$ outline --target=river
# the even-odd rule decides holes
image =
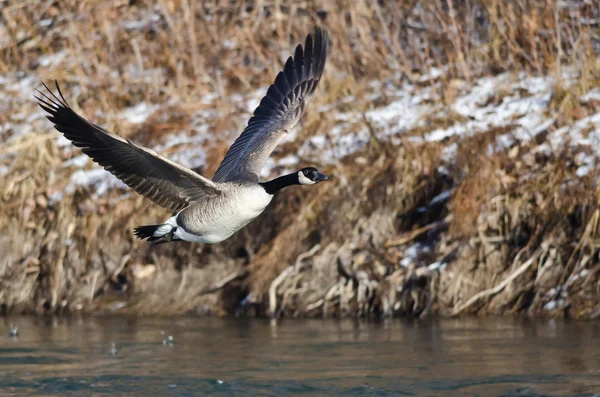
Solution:
[[[274,322],[268,320],[185,317],[162,318],[110,317],[11,317],[1,322],[0,349],[0,396],[9,396],[274,396],[600,396],[600,323],[501,318],[437,319],[418,321],[286,320]],[[11,323],[18,326],[18,337],[10,336]]]

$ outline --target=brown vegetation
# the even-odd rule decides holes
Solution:
[[[582,95],[600,85],[600,12],[591,2],[526,0],[521,2],[452,0],[380,2],[360,1],[303,2],[287,1],[194,2],[186,0],[4,3],[0,16],[0,152],[0,200],[0,304],[9,312],[115,311],[145,313],[202,312],[317,316],[491,313],[521,313],[594,318],[600,316],[597,166],[581,177],[577,173],[580,153],[590,152],[589,146],[566,141],[557,147],[549,140],[552,133],[600,111],[598,99],[582,100]],[[69,187],[76,166],[63,164],[81,153],[60,147],[55,133],[31,99],[38,80],[58,79],[70,104],[96,123],[146,145],[167,147],[163,154],[174,157],[186,144],[165,145],[175,131],[194,138],[205,127],[211,138],[194,142],[206,155],[201,171],[209,177],[250,114],[247,93],[269,84],[292,49],[316,25],[327,27],[333,42],[325,78],[302,121],[295,141],[284,143],[273,157],[284,158],[315,134],[326,134],[339,124],[336,111],[364,115],[345,132],[367,128],[371,138],[360,150],[325,166],[336,177],[333,183],[282,192],[262,217],[224,243],[213,246],[183,243],[152,247],[133,239],[131,227],[165,218],[166,212],[126,189],[114,188],[98,196],[93,186]],[[456,100],[477,85],[479,78],[508,72],[516,79],[532,75],[553,78],[552,94],[545,106],[551,124],[529,141],[515,135],[516,123],[469,136],[453,136],[437,142],[418,140],[433,130],[468,122],[468,118],[451,110]],[[392,102],[383,84],[400,89],[406,81],[429,93],[432,109],[419,124],[390,138],[364,113]],[[121,111],[142,102],[160,106],[144,123],[128,123]],[[532,95],[528,90],[500,87],[481,106],[502,104],[506,97]],[[316,153],[300,162],[320,165],[327,162]],[[442,151],[456,144],[454,162],[443,158]],[[504,135],[515,137],[507,147],[497,145]]]

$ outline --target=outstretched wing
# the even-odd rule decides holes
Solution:
[[[47,118],[53,123],[55,128],[59,131],[76,146],[82,148],[83,152],[138,193],[145,196],[157,204],[170,210],[176,212],[186,207],[191,203],[207,195],[218,195],[219,191],[214,182],[201,176],[196,173],[173,162],[149,149],[139,146],[132,142],[111,133],[96,125],[89,122],[71,109],[62,94],[56,81],[56,87],[60,98],[44,85],[50,96],[38,90],[40,96],[36,96],[40,106],[49,114]]]
[[[328,32],[317,29],[314,38],[309,34],[306,39],[304,50],[301,44],[297,46],[294,57],[289,57],[283,71],[279,73],[258,106],[244,131],[233,144],[220,165],[213,178],[214,182],[248,181],[257,182],[261,171],[268,158],[276,146],[298,121],[303,113],[306,103],[315,90],[321,78],[326,60],[328,44]]]

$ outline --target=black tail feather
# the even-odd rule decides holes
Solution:
[[[134,233],[137,237],[141,239],[152,238],[154,233],[161,225],[148,225],[144,226],[139,226],[135,228],[134,229]]]

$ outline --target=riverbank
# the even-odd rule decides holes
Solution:
[[[526,2],[520,8],[498,3],[433,6],[419,3],[394,6],[329,4],[325,10],[310,4],[304,8],[285,3],[278,11],[270,1],[255,9],[249,3],[237,8],[196,8],[192,3],[164,1],[108,7],[101,2],[89,2],[83,10],[70,0],[57,5],[32,4],[8,9],[0,27],[10,39],[1,42],[0,119],[1,230],[0,299],[4,312],[68,312],[170,314],[193,312],[225,315],[342,316],[505,314],[591,318],[600,316],[598,244],[598,140],[600,132],[600,14],[587,3],[565,2],[552,6]],[[133,238],[131,228],[167,217],[168,213],[128,190],[57,134],[31,97],[41,80],[58,79],[69,104],[94,122],[211,176],[232,140],[236,138],[284,60],[317,22],[329,29],[333,44],[324,79],[300,124],[275,152],[263,173],[265,179],[312,163],[336,178],[329,184],[281,192],[262,217],[221,245],[207,246],[183,243],[153,247]]]

